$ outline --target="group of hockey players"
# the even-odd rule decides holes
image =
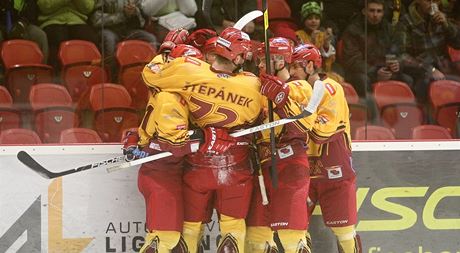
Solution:
[[[319,50],[314,45],[304,44],[294,47],[288,39],[278,37],[269,39],[269,54],[265,54],[265,44],[255,48],[248,35],[232,27],[224,29],[218,36],[213,30],[201,29],[189,35],[188,31],[180,29],[169,32],[159,50],[159,54],[143,69],[142,76],[151,93],[143,120],[137,132],[129,132],[125,138],[123,149],[126,159],[131,160],[168,151],[174,155],[142,164],[138,176],[138,186],[145,199],[147,232],[141,252],[201,252],[200,243],[204,224],[209,221],[214,208],[218,213],[221,238],[216,252],[262,253],[278,252],[280,246],[286,253],[311,252],[311,242],[308,230],[309,219],[316,205],[320,203],[325,224],[332,229],[337,238],[338,251],[345,253],[361,252],[359,238],[354,228],[357,221],[355,172],[352,168],[349,111],[341,85],[325,75],[321,69],[322,59]],[[275,120],[298,115],[305,111],[309,112],[303,118],[275,128],[276,152],[272,152],[269,130],[233,138],[232,133],[268,122],[268,114],[273,113]],[[243,70],[248,60],[257,64],[258,75]],[[281,244],[274,243],[275,232]],[[273,110],[268,110],[269,103],[273,103]],[[264,202],[266,193],[268,203]]]

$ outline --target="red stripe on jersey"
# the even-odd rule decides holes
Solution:
[[[299,82],[297,81],[295,81],[293,82],[292,83],[297,86],[301,86],[303,85]]]
[[[325,86],[328,91],[331,95],[334,95],[336,92],[335,88],[330,84],[329,83],[325,83]]]

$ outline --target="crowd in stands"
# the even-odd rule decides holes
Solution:
[[[363,118],[352,127],[356,129],[364,125],[377,125],[391,127],[397,138],[410,138],[409,133],[401,135],[394,132],[398,125],[384,124],[382,118],[396,112],[402,115],[417,109],[419,114],[415,126],[429,124],[440,125],[441,115],[438,109],[451,105],[447,111],[458,117],[445,126],[451,135],[459,138],[457,124],[460,113],[460,43],[460,0],[451,0],[269,0],[269,30],[272,36],[288,38],[293,44],[311,43],[319,48],[323,57],[323,68],[332,77],[344,85],[350,85],[357,98],[349,103],[365,110]],[[250,11],[263,8],[261,0],[123,0],[1,0],[0,5],[0,42],[2,46],[2,61],[0,67],[0,84],[11,97],[11,101],[0,101],[0,107],[23,111],[18,127],[33,129],[33,124],[27,125],[27,118],[33,118],[33,108],[26,105],[29,101],[30,87],[12,85],[17,79],[12,72],[17,71],[30,86],[40,82],[59,84],[67,89],[73,102],[78,104],[81,110],[92,108],[89,102],[81,104],[80,97],[90,97],[90,86],[99,83],[132,84],[140,74],[140,69],[153,57],[168,31],[180,27],[193,31],[205,28],[218,33],[224,28],[233,26],[239,18]],[[404,105],[388,110],[388,104],[381,105],[375,97],[377,84],[395,80],[410,95],[400,101],[392,101]],[[17,64],[22,64],[23,47],[17,47],[13,53],[7,51],[6,42],[19,39],[33,41],[38,48],[37,61],[29,62],[19,70]],[[136,46],[129,49],[133,57],[142,57],[137,62],[123,63],[117,52],[120,43],[132,40],[143,41],[148,44],[143,52],[135,52]],[[66,77],[71,68],[84,62],[80,72],[87,76],[95,72],[93,81],[84,80],[88,86],[86,90],[78,87],[82,81],[75,82],[76,89]],[[249,34],[255,45],[263,41],[264,35],[263,19],[259,18],[242,28]],[[433,82],[450,79],[448,86],[453,95],[445,95],[445,104],[436,104],[431,96],[435,94]],[[81,40],[94,44],[94,48],[84,46],[73,49],[79,60],[72,62],[64,60],[71,57],[64,54],[64,41]],[[132,101],[140,112],[147,90],[141,84],[127,89]],[[78,122],[71,126],[93,128],[82,115]],[[116,137],[101,136],[102,141],[118,141]],[[44,139],[56,142],[60,137],[48,135]],[[12,127],[4,126],[0,120],[0,132]],[[360,112],[351,106],[351,111],[356,117]],[[397,97],[403,94],[395,89],[391,92]],[[28,73],[25,69],[33,71],[38,77]],[[408,103],[416,109],[407,109]],[[133,63],[138,68],[130,68]],[[52,77],[46,78],[48,71]],[[103,69],[99,73],[95,68]]]

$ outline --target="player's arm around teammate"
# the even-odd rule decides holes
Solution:
[[[184,173],[184,194],[185,218],[183,233],[190,252],[196,252],[200,233],[200,226],[206,214],[206,207],[211,197],[216,193],[216,200],[215,205],[219,215],[220,222],[221,240],[217,252],[244,252],[245,224],[244,220],[249,207],[249,200],[252,189],[252,173],[249,160],[249,152],[248,141],[244,138],[234,138],[229,135],[229,130],[236,130],[255,124],[260,114],[262,97],[259,92],[261,82],[254,75],[240,71],[242,65],[248,56],[250,41],[247,35],[239,30],[232,28],[227,28],[219,36],[216,43],[216,60],[211,65],[192,57],[178,58],[165,65],[159,72],[153,72],[143,71],[144,80],[151,86],[163,91],[177,92],[186,102],[190,110],[190,122],[204,131],[204,143],[200,147],[200,151],[187,157],[187,168]]]

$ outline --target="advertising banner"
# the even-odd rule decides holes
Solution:
[[[113,252],[138,252],[145,236],[145,219],[144,200],[137,188],[137,167],[129,168],[108,174],[104,169],[94,169],[51,180],[44,179],[18,161],[13,152],[0,152],[0,252],[92,252],[96,253]],[[354,167],[358,174],[357,205],[359,212],[357,231],[363,241],[363,252],[376,253],[460,253],[460,142],[450,142],[448,149],[443,150],[443,146],[438,143],[424,144],[413,143],[399,150],[399,143],[379,144],[356,148],[353,154]],[[66,170],[119,155],[119,145],[97,145],[97,149],[103,149],[107,152],[92,152],[85,147],[76,152],[63,152],[61,147],[36,147],[30,152],[39,163],[56,172]],[[328,253],[337,252],[335,237],[323,224],[318,208],[314,214],[310,228],[315,252]],[[215,252],[218,239],[218,221],[214,220],[206,225],[203,244],[206,252]]]

